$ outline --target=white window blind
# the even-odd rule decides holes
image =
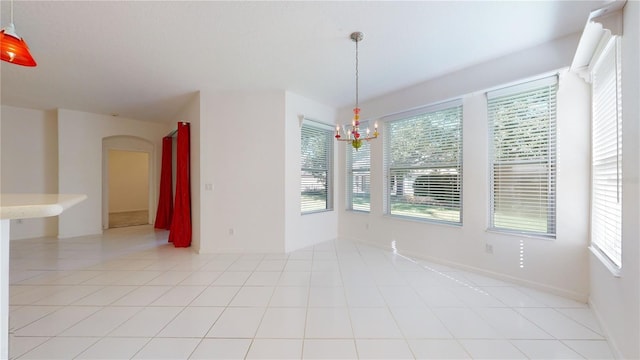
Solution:
[[[556,204],[556,102],[557,76],[551,77],[494,91],[487,94],[488,104],[490,156],[490,227],[495,230],[555,237]]]
[[[386,121],[385,144],[386,200],[385,208],[388,214],[449,223],[461,223],[462,147],[462,101],[455,101],[397,116]]]
[[[304,119],[301,129],[301,213],[307,213],[330,210],[332,206],[331,198],[332,190],[333,129],[327,125],[322,124]]]
[[[621,161],[622,149],[621,94],[621,75],[618,37],[613,37],[601,54],[592,70],[592,208],[591,237],[592,245],[606,256],[616,267],[621,268],[621,231],[622,165]]]
[[[367,141],[363,141],[361,147],[356,150],[348,142],[346,151],[347,157],[347,208],[350,210],[368,212],[370,211],[370,143]],[[368,129],[368,122],[361,122],[360,129]]]

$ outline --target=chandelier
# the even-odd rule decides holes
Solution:
[[[28,47],[25,41],[16,33],[13,18],[13,0],[10,2],[11,10],[11,23],[0,31],[0,56],[1,60],[19,65],[31,67],[36,66],[36,62],[31,55]]]
[[[358,43],[363,40],[364,36],[362,32],[353,32],[350,36],[351,40],[355,42],[355,77],[356,81],[355,106],[353,110],[354,114],[350,128],[345,126],[342,132],[345,133],[345,138],[342,137],[340,125],[336,125],[336,131],[335,138],[339,141],[345,141],[350,142],[353,148],[357,150],[361,147],[364,141],[369,141],[378,137],[379,134],[376,122],[373,133],[372,135],[369,128],[366,129],[366,135],[361,134],[360,125],[359,91],[358,82],[359,78],[358,67]]]

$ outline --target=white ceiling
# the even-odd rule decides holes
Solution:
[[[366,37],[360,44],[360,100],[379,96],[463,68],[582,30],[590,11],[601,6],[603,1],[493,1],[355,2],[217,1],[16,1],[14,5],[16,31],[27,41],[38,64],[34,69],[1,62],[2,104],[39,109],[65,108],[153,121],[169,121],[191,95],[198,90],[244,91],[274,89],[287,90],[334,107],[351,106],[355,95],[355,44],[348,38],[352,31],[363,31]],[[9,1],[3,0],[1,4],[1,22],[4,27],[9,23]]]

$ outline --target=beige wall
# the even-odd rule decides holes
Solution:
[[[103,139],[114,137],[127,137],[139,139],[149,143],[153,146],[150,175],[152,184],[156,184],[159,177],[161,153],[161,140],[171,129],[170,124],[147,122],[126,118],[62,109],[58,109],[58,161],[59,165],[58,180],[58,185],[60,193],[78,193],[87,195],[88,199],[70,209],[59,216],[58,229],[58,237],[64,238],[102,233],[103,225],[103,195]],[[157,185],[152,185],[150,204],[151,217],[155,215],[155,204],[157,200]]]
[[[149,154],[144,152],[139,152],[116,150],[109,150],[109,213],[131,211],[148,210],[149,206]]]
[[[175,125],[155,123],[62,109],[47,111],[13,107],[3,105],[1,109],[0,174],[1,193],[78,193],[87,195],[88,199],[62,216],[38,219],[12,220],[11,240],[51,236],[67,237],[101,233],[103,207],[103,172],[107,170],[103,165],[103,140],[118,137],[125,139],[114,143],[109,148],[148,151],[126,139],[131,139],[149,143],[148,152],[151,156],[149,173],[151,186],[148,204],[144,208],[150,209],[150,218],[154,219],[157,194],[157,181],[159,176],[161,140]]]
[[[7,193],[56,193],[58,189],[58,162],[57,149],[58,145],[57,128],[57,111],[45,111],[5,106],[1,106],[1,138],[0,145],[1,161],[1,185],[0,192]],[[57,235],[58,229],[57,217],[17,220],[11,220],[10,237],[13,240]]]
[[[285,136],[283,122],[285,115],[285,92],[276,90],[249,92],[224,92],[202,91],[200,97],[201,119],[198,137],[192,126],[192,138],[200,142],[200,169],[196,169],[192,158],[192,177],[195,170],[200,170],[199,196],[200,225],[200,251],[204,253],[219,252],[284,252],[285,225],[284,196]],[[192,178],[192,199],[196,198],[194,180]]]

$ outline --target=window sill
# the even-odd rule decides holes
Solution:
[[[589,249],[591,252],[604,266],[613,276],[614,277],[619,278],[621,275],[621,269],[619,268],[599,250],[593,246],[589,246]]]
[[[301,213],[302,216],[306,215],[317,214],[322,213],[331,212],[334,210],[332,209],[324,209],[320,210],[316,210],[312,211],[302,212]]]
[[[454,222],[442,221],[424,218],[420,218],[407,216],[390,214],[386,213],[384,217],[391,219],[403,221],[413,222],[430,225],[439,225],[448,226],[456,228],[462,228],[463,224]]]
[[[555,235],[551,236],[552,235],[542,235],[523,233],[515,231],[501,230],[496,229],[492,228],[487,228],[485,232],[496,234],[513,237],[520,237],[524,238],[542,240],[549,241],[553,241],[556,239]]]
[[[371,213],[370,211],[361,210],[351,209],[346,209],[344,210],[350,213],[364,214],[367,215]]]

